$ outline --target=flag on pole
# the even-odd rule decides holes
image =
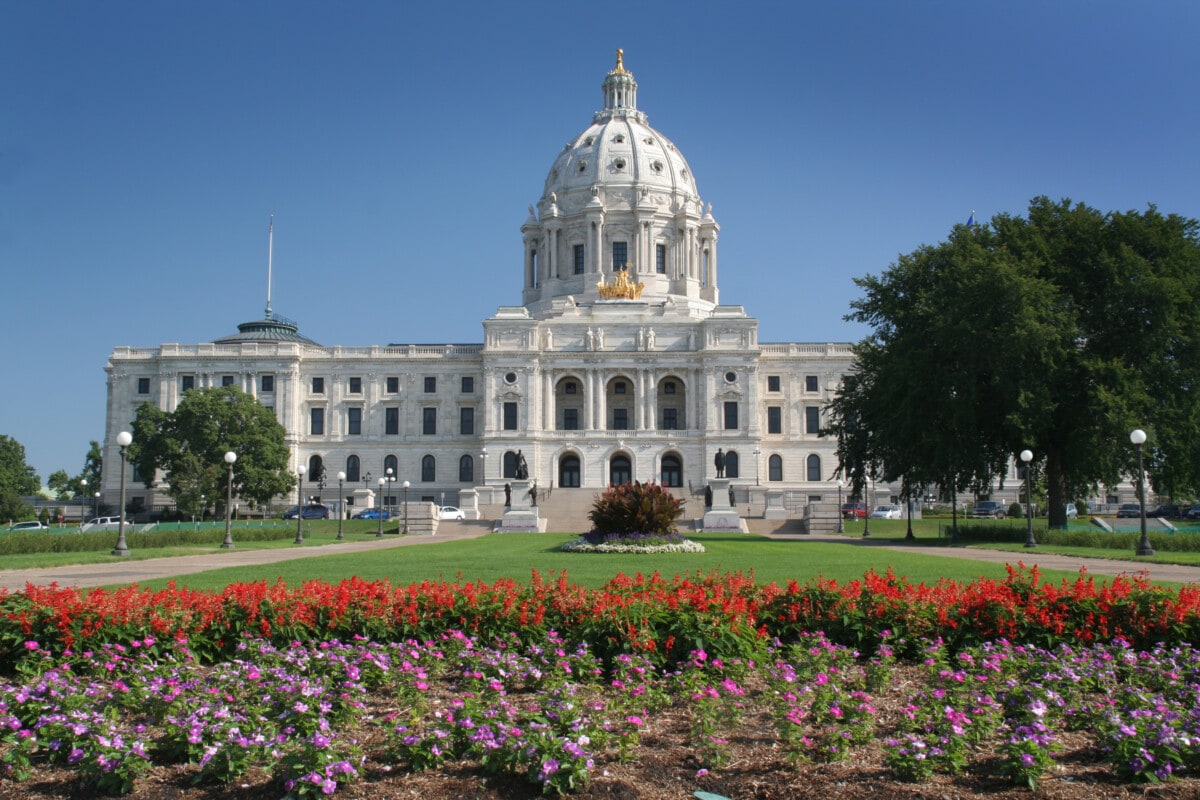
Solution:
[[[975,224],[974,219],[975,210],[972,210],[971,214],[970,214],[966,223],[967,227],[971,227]]]

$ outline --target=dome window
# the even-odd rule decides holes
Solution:
[[[655,173],[661,173],[664,167],[663,162],[655,160],[651,165],[652,169]]]
[[[613,163],[616,170],[620,171],[624,170],[626,166],[626,162],[624,158],[616,158]]]
[[[584,160],[579,162],[578,172],[582,174],[582,173],[586,172],[588,164],[586,160]]]
[[[682,170],[681,169],[680,175],[681,179],[685,181],[688,179],[688,173],[686,169]]]
[[[616,134],[613,139],[613,143],[625,143],[625,138],[624,134]]]
[[[652,147],[655,143],[654,139],[650,137],[648,137],[643,140],[646,145],[651,145]]]
[[[591,146],[594,142],[594,137],[587,137],[584,141],[584,146]]]

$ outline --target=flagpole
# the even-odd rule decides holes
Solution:
[[[268,241],[268,265],[267,296],[265,316],[268,320],[272,318],[271,301],[272,271],[273,247],[273,214],[271,214],[269,222]]]

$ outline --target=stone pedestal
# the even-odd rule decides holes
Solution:
[[[515,480],[510,482],[511,491],[510,496],[510,505],[505,508],[502,518],[496,526],[495,532],[540,532],[544,530],[545,522],[539,518],[537,508],[533,503],[534,499],[531,493],[532,482],[527,480]]]
[[[712,503],[711,507],[707,508],[702,523],[702,528],[705,532],[720,531],[743,532],[743,523],[736,510],[730,501],[729,493],[730,479],[722,478],[713,478],[708,480],[708,486],[711,491]]]
[[[786,519],[788,515],[784,503],[784,494],[780,491],[768,491],[766,495],[763,519],[776,520]]]

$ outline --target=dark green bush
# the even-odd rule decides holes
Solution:
[[[609,535],[646,534],[670,535],[675,532],[678,520],[683,515],[683,501],[655,482],[635,482],[611,487],[596,500],[589,515],[596,532]]]

